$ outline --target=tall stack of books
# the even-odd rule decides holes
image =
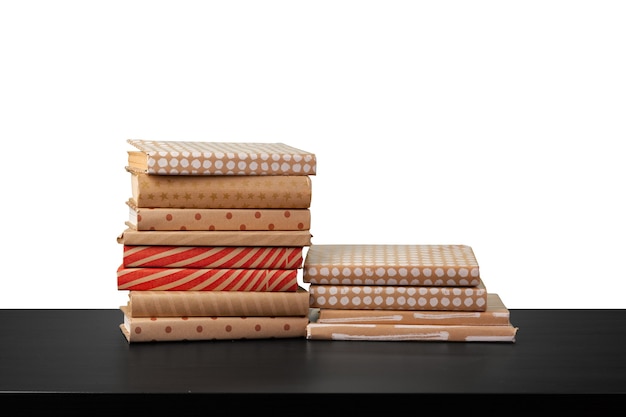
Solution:
[[[129,216],[125,229],[116,240],[123,245],[123,260],[117,271],[117,289],[129,292],[128,304],[120,307],[125,316],[120,328],[128,342],[305,337],[309,317],[308,292],[298,284],[298,271],[303,268],[304,248],[311,245],[310,222],[310,207],[312,192],[311,176],[316,174],[316,158],[314,154],[280,143],[250,143],[159,141],[128,139],[129,143],[139,150],[128,151],[128,171],[131,177],[132,197],[127,201]]]
[[[307,326],[307,339],[318,340],[422,341],[477,342],[515,342],[517,328],[511,324],[509,312],[497,293],[488,293],[480,274],[478,263],[471,247],[466,245],[347,245],[310,245],[304,262],[303,281],[309,283],[310,307],[310,322]]]

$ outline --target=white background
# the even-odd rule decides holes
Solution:
[[[313,178],[312,225],[313,243],[461,243],[473,246],[487,290],[498,293],[509,308],[626,308],[626,224],[624,144],[626,137],[626,3],[617,1],[220,1],[7,1],[0,3],[0,133],[2,147],[0,308],[116,308],[127,301],[127,292],[116,291],[116,270],[123,256],[116,239],[129,215],[125,203],[130,194],[130,179],[125,171],[127,139],[281,142],[316,153],[319,173]]]

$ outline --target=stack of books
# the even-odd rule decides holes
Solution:
[[[347,245],[310,245],[304,262],[303,281],[309,283],[310,307],[310,322],[307,326],[307,339],[316,340],[422,341],[477,342],[514,342],[517,330],[510,322],[510,313],[497,293],[488,293],[480,274],[479,267],[472,248],[466,245]]]
[[[128,139],[129,143],[139,150],[128,151],[128,171],[131,177],[132,197],[127,201],[129,216],[125,229],[116,239],[123,247],[123,260],[117,271],[117,289],[129,292],[128,304],[119,308],[125,313],[120,329],[129,342],[304,337],[309,318],[308,292],[298,284],[298,271],[302,269],[304,248],[311,245],[310,222],[311,176],[316,174],[316,159],[314,154],[280,143],[251,143],[155,141]]]

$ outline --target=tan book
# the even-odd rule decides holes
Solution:
[[[308,230],[296,231],[139,231],[128,228],[117,237],[117,243],[128,245],[155,245],[178,246],[269,246],[287,247],[291,246],[302,247],[310,245],[312,236]]]
[[[405,310],[470,311],[485,311],[487,307],[487,291],[482,282],[476,287],[424,286],[407,286],[327,285],[319,285],[311,284],[308,289],[310,294],[310,308],[348,309]]]
[[[412,325],[388,324],[332,324],[308,323],[306,331],[306,338],[312,340],[374,341],[428,341],[451,342],[502,342],[515,343],[518,328],[511,325]]]
[[[132,317],[125,306],[120,307],[124,315],[124,322],[119,326],[123,335],[129,343],[144,342],[219,340],[253,339],[304,338],[306,334],[306,326],[309,322],[308,317],[168,317],[145,318]]]
[[[488,293],[487,298],[487,308],[484,312],[478,311],[418,311],[396,310],[376,310],[322,309],[318,309],[317,323],[330,324],[375,324],[448,325],[510,325],[510,313],[497,293]]]
[[[184,208],[139,208],[133,200],[129,199],[126,203],[129,208],[129,215],[128,226],[133,229],[141,231],[159,230],[163,231],[186,230],[191,231],[195,230],[202,231],[229,231],[252,230],[268,231],[275,230],[309,230],[311,223],[311,214],[309,209],[210,209]]]
[[[241,143],[233,142],[185,141],[160,141],[140,139],[128,139],[127,142],[135,147],[139,151],[128,151],[128,165],[149,174],[166,175],[256,175],[260,176],[281,175],[316,175],[316,159],[315,154],[301,150],[283,143],[272,143],[250,142]]]
[[[466,245],[450,245],[422,244],[404,245],[382,244],[338,244],[334,245],[312,245],[309,249],[304,263],[303,279],[305,283],[328,285],[366,285],[425,286],[477,286],[480,280],[479,266],[472,248]]]
[[[307,290],[301,287],[295,292],[255,292],[205,291],[129,291],[129,301],[127,305],[127,311],[133,317],[179,317],[209,316],[213,317],[222,316],[248,317],[261,316],[309,316],[309,299]]]
[[[131,182],[132,198],[138,207],[145,208],[178,208],[223,209],[228,208],[251,209],[257,208],[272,209],[305,209],[310,207],[312,192],[312,184],[309,176],[221,176],[199,175],[192,176],[170,175],[150,175],[127,168],[131,176]]]

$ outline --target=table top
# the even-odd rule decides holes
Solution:
[[[439,394],[550,394],[559,395],[602,394],[626,395],[626,310],[584,309],[511,309],[511,323],[519,329],[516,343],[480,342],[438,342],[328,341],[292,339],[161,342],[128,344],[118,328],[124,317],[119,309],[6,309],[0,312],[0,398],[24,399],[30,394],[195,394]]]

